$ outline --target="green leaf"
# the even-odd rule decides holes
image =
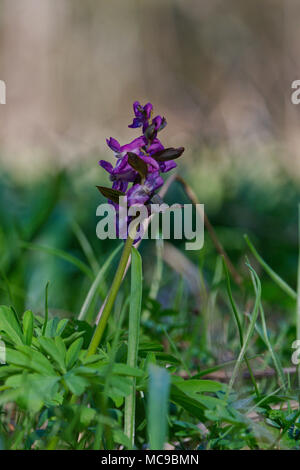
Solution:
[[[234,408],[230,407],[225,408],[224,406],[218,406],[212,410],[207,410],[205,411],[205,415],[209,420],[214,421],[222,421],[227,422],[233,424],[238,424],[240,425],[245,424],[249,424],[251,420],[249,420],[236,410]]]
[[[0,306],[0,333],[3,331],[14,344],[19,345],[24,344],[24,339],[22,331],[19,324],[16,319],[15,315],[12,309],[11,309],[6,306]]]
[[[127,436],[123,433],[123,431],[119,429],[115,429],[114,431],[113,429],[113,438],[115,442],[120,444],[127,448],[131,445],[130,441]]]
[[[114,392],[119,394],[120,396],[125,397],[129,395],[131,391],[132,387],[132,382],[128,377],[112,376],[109,381],[110,387]]]
[[[68,319],[64,319],[60,320],[57,326],[56,331],[56,336],[61,336],[61,335],[66,327],[69,321]]]
[[[163,450],[167,435],[167,425],[169,400],[170,376],[166,370],[157,366],[151,364],[149,367],[149,379],[148,402],[147,417],[148,415],[147,426],[150,448],[152,450]]]
[[[18,350],[13,350],[9,348],[6,349],[6,359],[7,363],[12,365],[19,366],[26,368],[26,369],[35,371],[43,375],[56,375],[56,374],[51,364],[47,358],[41,353],[30,348],[30,347],[24,345],[22,346],[18,346]]]
[[[56,333],[59,322],[59,318],[55,317],[43,324],[47,327],[43,328],[42,336],[46,336],[47,337],[52,338],[56,336]]]
[[[61,356],[64,360],[65,361],[66,354],[67,350],[65,344],[63,340],[60,336],[58,336],[54,338],[55,344],[58,349]]]
[[[85,390],[88,385],[88,381],[84,378],[76,375],[70,372],[63,377],[67,386],[71,392],[72,393],[77,396],[79,396],[83,394]]]
[[[96,410],[93,409],[85,406],[81,406],[80,409],[79,419],[80,421],[80,425],[85,429],[89,426],[95,417],[96,415]]]
[[[176,383],[176,386],[188,394],[190,393],[213,392],[217,392],[222,390],[226,387],[225,385],[215,381],[209,380],[196,380],[192,379],[190,380],[186,380],[182,382],[178,383]]]
[[[194,393],[196,394],[192,394],[188,395],[190,396],[197,401],[202,404],[208,409],[213,409],[217,406],[223,406],[225,407],[227,403],[226,401],[219,398],[213,397]]]
[[[23,369],[24,368],[11,365],[9,366],[1,366],[0,369],[0,378],[2,379],[12,375],[14,375],[23,371]]]
[[[142,377],[144,374],[144,372],[136,367],[132,367],[122,363],[115,363],[113,366],[113,373],[115,374],[133,377]]]
[[[186,394],[176,386],[172,384],[171,391],[171,401],[176,404],[184,408],[188,412],[189,412],[191,416],[195,417],[203,421],[204,415],[204,411],[205,407],[202,402],[200,402],[192,397]]]
[[[85,331],[83,330],[81,331],[77,331],[73,333],[69,336],[65,338],[63,338],[63,340],[66,346],[67,346],[71,344],[76,340],[81,337],[85,334]]]
[[[61,351],[57,346],[55,342],[52,338],[42,337],[38,337],[38,341],[43,350],[54,360],[64,374],[66,371],[65,363],[64,359],[64,355],[61,352]],[[64,345],[63,341],[62,342]]]
[[[10,402],[16,402],[17,399],[20,394],[20,390],[6,390],[0,394],[0,406]]]
[[[77,340],[72,343],[67,352],[66,357],[66,365],[67,369],[71,369],[76,362],[79,356],[83,343],[83,338],[78,338]]]
[[[32,342],[34,323],[34,319],[32,311],[28,310],[24,313],[23,320],[23,326],[24,340],[26,345],[30,346]]]
[[[19,391],[17,402],[22,408],[28,409],[33,412],[39,411],[45,404],[52,405],[56,405],[55,399],[57,394],[59,377],[50,376],[43,376],[39,374],[30,374],[26,373],[13,376],[8,378],[5,384],[12,388],[20,390]]]

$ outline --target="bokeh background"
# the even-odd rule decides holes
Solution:
[[[261,153],[286,141],[286,106],[290,101],[290,84],[297,71],[297,17],[292,9],[294,1],[270,0],[259,1],[213,0],[209,2],[188,0],[139,1],[69,0],[1,0],[1,78],[7,82],[7,106],[1,109],[1,136],[2,157],[8,166],[14,165],[30,173],[40,171],[41,167],[57,164],[61,167],[79,159],[83,161],[89,154],[106,151],[104,138],[113,133],[125,141],[133,135],[126,125],[129,120],[132,102],[136,99],[153,102],[157,110],[168,117],[169,127],[165,132],[166,139],[171,140],[173,145],[182,144],[188,146],[188,156],[196,162],[192,152],[215,151],[232,155],[244,163],[252,154],[251,162],[262,159]],[[294,175],[288,156],[278,151],[282,163]]]
[[[85,262],[90,261],[91,269],[97,270],[113,246],[113,242],[100,242],[95,235],[96,219],[95,212],[101,198],[94,185],[107,183],[106,176],[96,163],[101,159],[113,159],[105,143],[106,137],[112,136],[125,143],[137,135],[126,126],[131,122],[133,101],[152,102],[157,113],[167,116],[168,125],[161,137],[166,146],[185,146],[186,151],[179,164],[179,171],[193,187],[236,267],[243,271],[247,249],[242,235],[247,232],[265,258],[293,287],[296,283],[297,249],[297,209],[300,179],[299,136],[299,108],[291,103],[291,82],[300,77],[300,67],[298,53],[300,8],[295,0],[153,0],[149,1],[131,0],[0,0],[0,77],[7,84],[7,104],[0,107],[0,237],[1,303],[11,302],[21,311],[26,307],[42,311],[46,281],[50,280],[50,303],[52,308],[72,315],[78,311],[90,284],[74,264],[62,259],[54,250],[60,250]],[[201,253],[184,253],[192,264],[191,277],[195,276],[195,267],[202,263],[206,279],[211,278],[216,254],[207,236],[205,246]],[[265,298],[278,322],[286,314],[285,305],[277,305],[277,289],[266,279]],[[166,305],[175,287],[174,276],[181,276],[165,266],[160,298]],[[151,274],[154,245],[146,243],[143,248],[146,281]],[[168,202],[187,202],[179,186],[174,185],[168,194]],[[184,279],[188,298],[191,294],[191,279]],[[90,242],[85,244],[82,231]]]

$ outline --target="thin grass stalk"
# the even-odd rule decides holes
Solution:
[[[95,275],[96,275],[99,270],[99,264],[97,260],[96,256],[90,243],[88,239],[83,231],[77,222],[73,220],[71,223],[73,231],[81,247],[83,252],[91,267]]]
[[[281,386],[286,390],[286,383],[284,375],[283,369],[277,357],[270,340],[269,337],[268,333],[267,328],[264,311],[262,304],[260,306],[260,312],[262,323],[263,332],[264,336],[264,340],[269,350],[272,359],[280,382],[281,382]]]
[[[140,327],[141,306],[142,298],[142,260],[140,255],[136,249],[132,247],[131,268],[131,288],[130,303],[129,318],[128,341],[128,346],[127,365],[133,368],[137,368]],[[134,447],[135,431],[136,390],[136,381],[135,376],[131,378],[132,383],[131,392],[125,399],[124,426],[124,432],[129,439],[132,448]]]
[[[260,301],[261,297],[261,285],[259,279],[257,275],[251,266],[247,264],[257,282],[257,286],[256,297],[252,315],[251,316],[250,324],[249,324],[241,350],[236,362],[230,381],[228,387],[226,394],[226,399],[228,399],[230,391],[231,391],[239,370],[243,360],[251,338],[255,328],[255,326],[259,312]]]
[[[240,320],[240,315],[237,308],[232,295],[230,280],[228,269],[224,259],[223,257],[223,264],[226,277],[227,290],[234,317],[236,322],[239,335],[239,339],[241,348],[243,348],[244,342],[244,338],[243,329]],[[252,382],[257,397],[260,397],[259,389],[258,388],[250,363],[246,354],[246,352],[244,357],[250,376],[250,378]]]
[[[259,254],[252,243],[247,235],[244,235],[244,238],[253,255],[266,272],[277,285],[289,296],[296,301],[297,297],[297,293],[271,268]]]
[[[122,246],[121,244],[120,246],[116,248],[99,271],[94,281],[91,286],[82,306],[80,312],[78,316],[78,320],[84,320],[86,317],[88,310],[97,290],[99,285],[115,257],[120,250]]]

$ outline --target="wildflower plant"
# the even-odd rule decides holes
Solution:
[[[171,147],[166,148],[157,136],[167,125],[166,119],[159,115],[152,117],[153,107],[150,102],[143,106],[136,100],[133,105],[134,117],[132,122],[128,127],[133,129],[142,128],[142,135],[136,138],[128,144],[122,145],[112,137],[107,140],[107,144],[114,153],[117,160],[115,167],[110,163],[104,160],[99,160],[99,165],[109,173],[112,184],[112,188],[98,186],[99,191],[106,197],[118,213],[120,209],[120,197],[126,197],[128,208],[136,207],[138,211],[140,206],[146,207],[150,215],[150,205],[156,195],[156,191],[165,183],[161,175],[177,167],[175,160],[185,152],[183,147],[175,148]],[[132,245],[139,240],[135,233],[128,233],[128,227],[134,216],[126,218],[121,224],[125,223],[126,241],[118,268],[99,322],[89,349],[89,354],[94,354],[103,334],[111,309],[122,281],[131,251]],[[118,216],[117,220],[116,233],[120,236],[121,229]]]
[[[152,118],[153,107],[151,102],[142,107],[137,100],[133,105],[134,114],[135,116],[132,123],[128,127],[135,129],[142,128],[143,134],[127,144],[121,146],[117,140],[111,137],[107,141],[109,148],[113,151],[117,161],[115,166],[104,160],[99,160],[99,165],[109,173],[112,184],[112,188],[98,186],[99,191],[108,199],[109,203],[113,205],[117,212],[119,211],[119,199],[121,196],[126,197],[128,207],[144,205],[148,208],[157,190],[163,185],[164,181],[161,174],[166,173],[173,169],[177,166],[174,160],[180,157],[184,151],[184,147],[176,148],[165,148],[161,141],[158,137],[158,133],[166,127],[167,123],[166,119],[158,115]],[[120,234],[120,227],[117,225],[116,230],[118,237]],[[129,224],[130,218],[125,223]]]
[[[150,291],[143,285],[142,259],[137,249],[138,232],[130,229],[135,217],[129,210],[123,225],[115,227],[120,239],[123,229],[127,232],[125,238],[100,267],[97,256],[81,228],[74,226],[74,231],[89,264],[70,254],[71,244],[68,251],[36,244],[37,234],[49,225],[49,205],[54,207],[65,182],[61,175],[50,185],[43,185],[35,194],[50,192],[41,212],[38,197],[33,197],[28,204],[30,224],[15,227],[14,211],[0,213],[11,218],[11,231],[0,230],[2,252],[0,276],[1,298],[6,305],[0,305],[0,449],[164,449],[167,443],[174,449],[256,449],[287,448],[300,449],[299,385],[294,386],[300,369],[283,367],[298,357],[291,347],[300,330],[300,294],[299,279],[297,292],[270,267],[247,236],[246,242],[256,262],[268,276],[262,282],[247,258],[248,273],[235,268],[208,219],[204,213],[207,231],[215,249],[221,256],[215,261],[210,252],[205,267],[200,259],[198,275],[195,264],[174,246],[171,255],[178,274],[186,271],[176,284],[172,275],[170,292],[176,294],[170,302],[161,302],[167,282],[162,286],[164,253],[157,242],[157,257]],[[149,215],[150,209],[159,199],[157,192],[163,183],[163,175],[176,167],[176,159],[182,155],[184,148],[166,148],[159,139],[167,121],[161,116],[152,116],[153,108],[150,102],[144,106],[135,101],[133,119],[129,126],[141,134],[128,144],[122,145],[112,137],[107,142],[116,159],[115,166],[101,159],[100,165],[109,175],[111,186],[98,188],[115,210],[121,211],[120,198],[126,198],[128,207],[142,209]],[[63,296],[68,313],[64,315],[61,310],[48,309],[48,282],[46,286],[44,312],[34,312],[26,308],[30,294],[23,295],[23,289],[35,268],[29,258],[21,256],[23,250],[39,250],[46,256],[55,256],[75,270],[71,283],[69,269],[65,274]],[[267,291],[276,293],[276,300],[288,313],[297,315],[295,324],[285,323],[277,339],[268,306],[262,307]],[[197,196],[185,180],[177,175],[176,179],[193,205],[197,207]],[[237,359],[221,361],[219,346],[214,346],[215,338],[222,338],[222,347]],[[123,250],[110,289],[106,282],[114,260]],[[130,291],[120,288],[130,261]],[[59,289],[54,292],[50,281],[50,304],[60,304]],[[68,209],[73,207],[67,192],[64,200]],[[99,296],[103,303],[95,322]],[[2,184],[0,190],[4,202],[7,197]],[[105,244],[98,244],[97,249],[107,250]],[[78,198],[74,211],[78,217]],[[193,280],[201,281],[194,289]],[[90,234],[94,228],[89,220]],[[59,246],[59,231],[55,232]],[[87,292],[80,298],[87,284]]]

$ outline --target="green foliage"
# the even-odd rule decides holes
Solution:
[[[133,448],[140,449],[161,448],[167,444],[179,449],[258,449],[279,448],[300,449],[300,427],[298,409],[298,385],[291,369],[291,346],[296,336],[295,292],[292,286],[296,284],[296,211],[297,189],[286,186],[286,197],[279,208],[264,191],[241,182],[232,197],[230,183],[221,211],[212,215],[212,222],[231,259],[243,277],[242,285],[236,286],[215,251],[208,236],[202,252],[183,252],[179,240],[172,241],[192,266],[192,283],[199,287],[199,292],[193,291],[183,272],[172,269],[164,261],[163,250],[143,242],[139,250],[143,258],[143,284],[139,256],[134,250],[132,278],[127,277],[120,288],[99,347],[94,355],[86,356],[95,328],[95,320],[111,283],[121,245],[113,241],[95,242],[95,208],[101,197],[91,184],[91,191],[82,182],[83,172],[75,169],[72,178],[63,173],[29,187],[18,183],[12,189],[8,179],[0,186],[0,296],[0,336],[6,347],[6,364],[0,364],[0,443],[4,449],[103,449]],[[265,211],[270,215],[269,226],[264,229]],[[177,187],[169,197],[178,203]],[[277,235],[284,224],[287,237]],[[245,244],[242,235],[245,230],[250,234]],[[45,303],[45,287],[49,279],[50,284]],[[231,227],[223,216],[231,214]],[[250,262],[245,263],[245,253],[252,257]],[[124,426],[126,413],[130,427]],[[280,219],[280,227],[274,222]]]

